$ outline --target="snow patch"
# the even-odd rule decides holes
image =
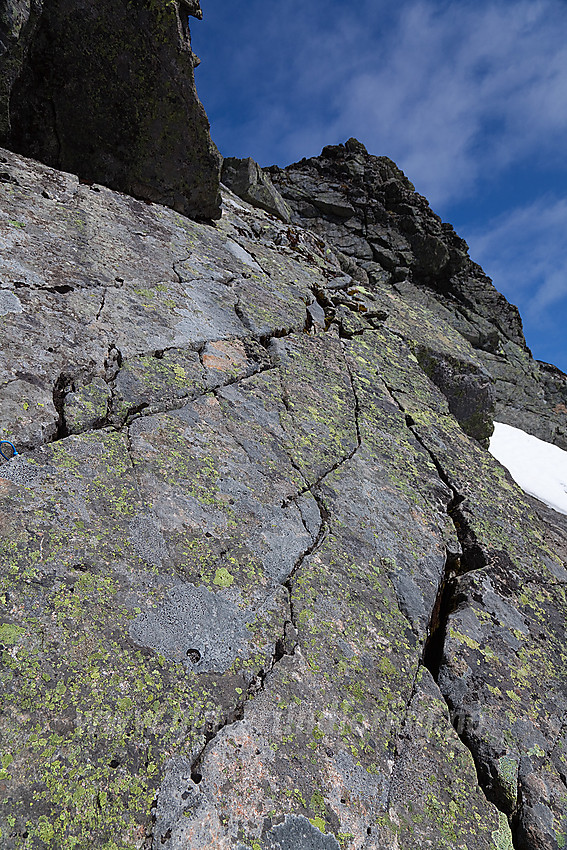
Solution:
[[[501,464],[507,468],[513,478],[525,492],[535,497],[557,511],[567,515],[567,452],[554,445],[546,442],[510,425],[495,422],[493,435],[490,441],[489,451]]]

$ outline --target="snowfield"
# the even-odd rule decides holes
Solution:
[[[489,451],[501,464],[507,468],[513,478],[525,492],[535,497],[557,511],[567,515],[567,452],[512,426],[495,422],[493,435],[490,441]]]

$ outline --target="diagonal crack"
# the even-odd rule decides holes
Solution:
[[[419,660],[417,665],[413,680],[411,689],[404,710],[402,721],[400,722],[399,731],[397,732],[395,745],[396,749],[391,766],[388,782],[385,809],[389,812],[392,802],[392,795],[394,776],[397,762],[401,756],[400,745],[400,739],[402,736],[411,704],[417,692],[417,682],[421,666],[423,661]]]
[[[278,663],[287,655],[293,655],[298,644],[296,624],[292,601],[291,581],[293,576],[307,558],[315,552],[324,540],[327,529],[327,523],[322,513],[320,527],[317,535],[311,544],[301,554],[296,561],[285,580],[281,583],[287,592],[290,616],[284,623],[284,634],[275,640],[272,656],[266,669],[262,669],[251,679],[246,692],[233,709],[220,723],[205,730],[205,742],[192,763],[191,774],[192,781],[198,785],[202,779],[202,765],[209,746],[224,729],[243,719],[246,705],[257,697],[265,688],[270,676]]]
[[[290,618],[294,628],[297,630],[297,620],[293,604],[293,578],[304,562],[316,552],[322,545],[327,535],[330,525],[330,516],[328,511],[321,498],[318,495],[311,493],[318,507],[320,518],[320,524],[318,532],[311,546],[307,548],[297,560],[286,579],[283,583],[288,592],[290,613]],[[310,533],[302,516],[301,518],[307,532]]]
[[[281,506],[284,507],[296,498],[309,492],[316,498],[315,494],[312,491],[320,486],[326,478],[349,461],[358,453],[360,446],[356,446],[352,451],[342,457],[334,464],[325,470],[318,478],[311,482],[308,482],[304,473],[297,463],[291,457],[291,462],[296,470],[306,482],[305,486],[293,497],[284,501]]]
[[[95,320],[96,321],[98,322],[101,314],[104,309],[108,287],[104,286],[100,305],[96,315]]]
[[[304,487],[296,494],[296,498],[309,491],[317,501],[317,497],[313,492],[326,478],[354,457],[362,446],[362,441],[359,418],[360,414],[360,404],[352,372],[342,342],[341,344],[343,357],[349,377],[354,404],[353,410],[357,444],[352,450],[341,457],[333,464],[322,472],[320,476],[312,482],[308,481],[307,476],[290,452],[287,452],[291,462],[306,483]],[[280,372],[281,393],[282,401],[292,420],[294,418],[288,394]],[[285,506],[286,502],[281,505]]]
[[[335,464],[314,482],[310,484],[289,451],[290,462],[306,483],[294,496],[284,502],[284,506],[298,500],[307,492],[311,493],[318,507],[320,519],[319,528],[311,543],[299,556],[282,584],[287,589],[290,617],[284,624],[284,635],[276,639],[271,663],[266,670],[261,670],[252,680],[244,697],[222,723],[205,733],[205,743],[192,763],[192,780],[198,785],[202,779],[202,766],[208,747],[222,730],[243,718],[246,704],[252,700],[265,689],[268,680],[275,667],[285,655],[293,654],[297,641],[297,620],[293,605],[293,577],[308,558],[312,556],[324,542],[330,526],[330,515],[319,493],[315,492],[326,476],[330,474],[353,457],[362,444],[358,419],[359,413],[359,403],[355,390],[353,376],[347,364],[353,390],[354,408],[357,436],[357,445],[354,450],[338,460]],[[233,429],[229,428],[233,437],[248,456],[246,448],[234,434]],[[312,535],[300,510],[301,520],[308,534]],[[285,389],[282,383],[281,387],[282,401],[286,407]]]
[[[182,284],[185,282],[181,274],[177,269],[177,265],[188,261],[191,257],[191,253],[185,257],[181,258],[172,263],[172,269],[177,278],[179,283]]]

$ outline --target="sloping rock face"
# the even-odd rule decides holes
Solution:
[[[273,214],[289,224],[291,217],[291,211],[279,193],[274,187],[268,174],[250,157],[242,159],[233,157],[223,159],[222,176],[223,183],[236,194],[253,205]]]
[[[258,211],[226,191],[222,221],[210,227],[4,151],[0,229],[2,273],[0,295],[2,437],[13,441],[20,454],[0,466],[0,532],[2,683],[0,829],[5,850],[68,847],[143,850],[366,850],[560,848],[567,832],[567,651],[565,646],[567,521],[525,496],[479,442],[488,436],[491,405],[486,354],[458,330],[458,295],[442,313],[430,259],[427,290],[409,281],[403,289],[380,277],[374,258],[363,268],[313,232]],[[497,338],[524,351],[516,313],[490,288],[498,311]],[[347,201],[329,193],[321,203],[344,222]],[[482,301],[476,322],[489,334],[489,310]]]
[[[343,145],[325,147],[320,157],[304,160],[283,170],[276,168],[267,169],[274,184],[294,212],[293,222],[306,226],[331,242],[343,255],[342,266],[363,284],[392,289],[406,301],[423,304],[436,316],[436,323],[451,324],[470,344],[481,371],[474,373],[470,366],[423,347],[419,357],[434,382],[445,392],[448,383],[454,384],[454,395],[449,400],[451,410],[462,422],[471,419],[467,432],[481,438],[490,428],[486,417],[470,405],[470,399],[488,392],[481,374],[491,376],[498,419],[567,449],[567,377],[555,367],[534,361],[526,345],[518,312],[495,288],[479,266],[469,259],[467,246],[449,224],[443,223],[396,165],[386,157],[370,156],[362,144],[353,138]]]
[[[214,219],[220,216],[219,181],[221,158],[209,135],[209,122],[195,90],[193,67],[197,60],[191,50],[188,15],[203,17],[197,0],[168,2],[160,0],[103,0],[96,3],[75,0],[4,0],[0,9],[1,38],[0,57],[0,142],[14,150],[58,168],[76,172],[83,181],[95,181],[144,199],[164,204],[186,215],[203,219]]]

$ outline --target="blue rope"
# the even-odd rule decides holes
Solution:
[[[6,440],[0,440],[0,453],[5,460],[10,460],[14,457],[18,455],[18,453],[14,445],[10,441]],[[5,454],[2,448],[5,444],[11,447],[13,453],[9,456]]]

